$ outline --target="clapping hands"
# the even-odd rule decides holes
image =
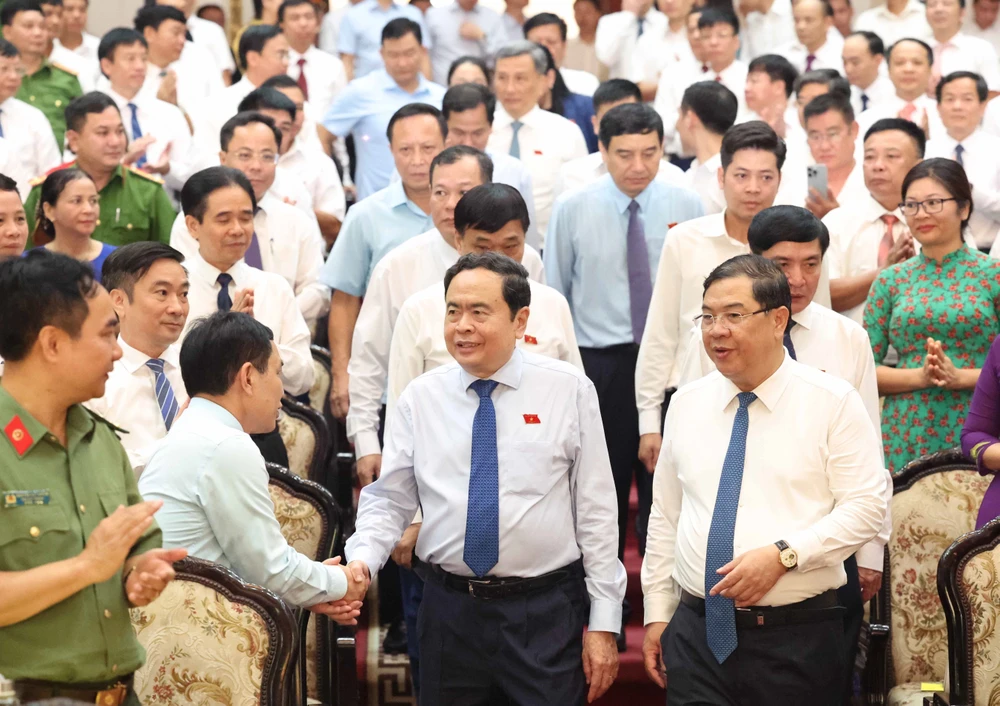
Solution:
[[[338,566],[344,573],[347,580],[347,593],[342,599],[314,605],[309,607],[310,611],[328,616],[340,625],[356,625],[364,597],[367,593],[371,581],[368,567],[362,561],[355,561],[346,566],[341,565],[341,557],[334,557],[323,562],[326,566]]]

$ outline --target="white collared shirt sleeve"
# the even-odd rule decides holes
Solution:
[[[300,218],[294,226],[299,245],[294,289],[298,306],[307,323],[312,323],[329,311],[331,294],[331,289],[319,281],[319,274],[324,262],[324,243],[315,219]]]
[[[170,246],[183,254],[186,259],[190,259],[199,253],[199,244],[190,233],[187,227],[184,212],[179,212],[172,226],[170,236]]]
[[[275,331],[275,339],[283,364],[281,377],[286,391],[295,396],[307,393],[313,384],[315,374],[310,347],[311,343],[311,333],[300,311],[291,287],[280,277],[275,276],[272,281],[274,285],[269,292],[254,291],[255,303],[260,296],[275,296],[281,311],[282,323],[280,333]]]
[[[636,14],[628,11],[620,11],[600,17],[597,27],[594,45],[598,60],[610,68],[610,77],[624,77],[629,67],[629,58],[631,54],[631,47],[638,41],[638,18]]]
[[[408,384],[424,372],[424,363],[427,349],[419,344],[422,337],[420,332],[421,310],[416,303],[423,300],[423,296],[409,298],[400,311],[393,329],[389,355],[386,418],[387,422],[394,417],[396,404]]]

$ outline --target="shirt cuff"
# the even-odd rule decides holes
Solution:
[[[640,435],[651,434],[662,434],[663,429],[661,415],[662,406],[658,405],[655,409],[647,409],[639,410],[639,429]]]
[[[877,540],[872,540],[860,548],[856,554],[856,560],[859,567],[879,572],[883,572],[884,568],[884,553],[885,545],[881,542]]]
[[[821,541],[812,529],[807,529],[790,536],[785,540],[791,549],[795,550],[797,557],[797,571],[806,572],[826,565],[820,560],[824,553]]]
[[[359,548],[349,554],[346,558],[348,564],[355,561],[361,561],[368,567],[370,576],[374,577],[381,568],[381,566],[374,554],[374,553],[364,548]]]
[[[644,625],[660,622],[669,622],[676,611],[679,604],[679,597],[675,593],[668,591],[647,594],[644,598]]]
[[[622,603],[604,599],[592,599],[590,606],[590,616],[588,630],[607,632],[618,634],[622,628]]]
[[[340,600],[346,596],[348,588],[348,582],[343,570],[337,567],[329,566],[325,567],[330,575],[330,585],[327,600],[332,601]]]
[[[359,431],[355,436],[353,440],[355,448],[355,454],[357,459],[370,455],[381,455],[381,450],[377,432],[371,431]]]

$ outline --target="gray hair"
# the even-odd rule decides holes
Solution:
[[[541,75],[545,75],[548,67],[548,60],[544,51],[537,43],[525,40],[520,40],[507,44],[496,53],[495,62],[507,58],[512,58],[525,55],[529,55],[532,59],[536,72]]]

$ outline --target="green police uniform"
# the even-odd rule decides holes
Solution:
[[[67,127],[64,111],[68,104],[83,93],[75,72],[62,66],[43,59],[41,66],[34,74],[24,76],[21,85],[15,97],[41,110],[48,120],[54,132],[58,147],[62,150]]]
[[[64,446],[0,386],[0,514],[0,572],[23,571],[79,555],[96,526],[120,506],[142,502],[128,457],[110,425],[78,404],[68,409],[66,429],[68,447]],[[146,658],[131,625],[121,568],[110,580],[88,587],[32,617],[0,629],[0,665],[6,678],[38,680],[68,684],[110,683],[135,671]],[[131,557],[162,546],[162,533],[154,523],[131,550]]]
[[[171,228],[177,215],[160,179],[130,167],[119,166],[115,170],[110,181],[100,192],[100,216],[92,237],[101,242],[116,246],[142,241],[158,241],[169,245]],[[34,246],[35,215],[44,175],[31,181],[32,188],[25,203],[30,234],[27,247]],[[59,168],[66,168],[76,166],[74,161]]]

